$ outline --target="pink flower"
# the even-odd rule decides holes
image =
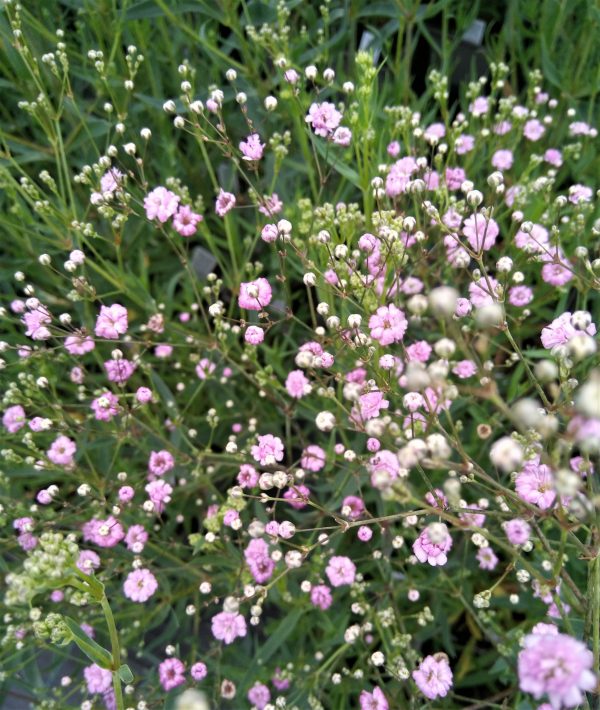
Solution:
[[[426,363],[432,352],[432,347],[425,341],[417,341],[406,348],[407,358],[407,362],[416,361]]]
[[[525,232],[521,230],[517,231],[515,238],[515,244],[520,248],[534,253],[537,252],[545,252],[549,242],[549,237],[547,229],[540,224],[534,223],[530,232]]]
[[[360,541],[364,542],[368,542],[373,536],[373,532],[371,528],[367,526],[360,526],[357,532],[357,536]]]
[[[260,277],[254,281],[241,283],[238,299],[239,307],[249,310],[259,311],[268,306],[272,298],[272,289],[267,279]]]
[[[288,501],[291,506],[296,509],[299,510],[307,506],[306,500],[310,494],[308,487],[302,484],[296,484],[287,489],[283,495],[283,498]]]
[[[544,161],[555,167],[560,167],[562,164],[562,154],[559,150],[550,148],[544,154]]]
[[[529,304],[533,299],[533,292],[531,288],[527,286],[512,286],[509,291],[509,303],[517,307],[523,307]]]
[[[479,96],[469,106],[469,110],[474,117],[478,117],[487,113],[489,109],[489,101],[488,97],[483,97]]]
[[[206,665],[202,662],[195,662],[190,669],[190,673],[192,677],[195,681],[200,681],[204,679],[207,675],[208,671]]]
[[[102,668],[95,663],[86,667],[85,667],[83,672],[87,687],[88,692],[91,694],[103,693],[109,690],[112,686],[112,674],[110,670]]]
[[[447,167],[445,173],[445,180],[448,190],[458,190],[466,179],[466,174],[463,168],[457,167]]]
[[[542,137],[545,132],[545,128],[539,120],[535,119],[531,119],[525,123],[523,131],[523,135],[530,141],[538,141]]]
[[[493,550],[489,547],[482,547],[477,551],[476,557],[479,563],[479,568],[486,570],[492,570],[496,567],[498,563],[498,559]]]
[[[134,570],[128,574],[123,587],[125,596],[135,602],[143,603],[147,601],[156,591],[158,587],[158,583],[154,575],[147,568],[143,568]]]
[[[437,142],[438,141],[445,136],[446,132],[444,124],[440,123],[433,123],[426,127],[423,134],[424,139],[429,142],[433,141]]]
[[[24,314],[21,320],[26,326],[26,330],[25,335],[35,340],[48,340],[51,336],[51,331],[45,326],[52,321],[49,311],[40,303],[36,308],[29,311]]]
[[[101,306],[100,313],[97,318],[95,326],[95,332],[96,336],[108,339],[118,339],[120,335],[126,334],[128,327],[128,316],[127,309],[119,304],[114,304],[110,306]]]
[[[499,232],[499,228],[496,222],[492,219],[486,219],[480,212],[469,217],[465,220],[462,232],[475,252],[489,250],[495,243]]]
[[[100,566],[100,558],[96,552],[89,550],[81,550],[75,565],[85,574],[89,575]]]
[[[194,235],[197,230],[197,225],[203,220],[203,216],[197,213],[193,212],[190,206],[180,206],[173,217],[173,227],[176,232],[183,236],[188,237]]]
[[[325,465],[326,459],[326,453],[319,445],[309,445],[303,450],[300,463],[303,469],[314,472],[322,470]]]
[[[501,171],[510,169],[513,164],[513,155],[512,151],[508,150],[497,150],[493,155],[491,160],[492,166]]]
[[[261,344],[264,340],[264,330],[258,326],[251,325],[253,326],[248,326],[244,334],[244,338],[246,342],[252,345],[257,345]]]
[[[261,143],[259,135],[255,133],[250,135],[249,135],[245,141],[240,142],[239,148],[243,155],[243,159],[247,161],[259,161],[263,156],[265,144]]]
[[[68,352],[73,355],[83,355],[91,351],[95,348],[95,344],[91,337],[79,334],[68,336],[65,340],[65,347]]]
[[[117,360],[109,360],[104,363],[104,366],[106,370],[108,379],[110,382],[114,382],[121,384],[125,383],[133,374],[137,366],[132,362],[124,358]]]
[[[165,505],[171,501],[171,493],[174,491],[171,485],[162,480],[158,479],[151,482],[145,486],[145,490],[148,495],[149,499],[153,504],[155,512],[159,514],[163,512]]]
[[[387,149],[386,149],[388,154],[392,157],[396,157],[399,155],[400,151],[400,145],[398,141],[392,141],[392,142],[388,144]]]
[[[225,644],[230,644],[238,637],[244,637],[247,632],[246,622],[243,616],[237,612],[221,612],[212,618],[212,631],[213,635],[216,639],[224,641]]]
[[[284,456],[284,448],[281,439],[270,434],[265,435],[259,435],[257,444],[252,446],[251,453],[255,461],[263,465],[272,465],[282,460]]]
[[[248,692],[247,695],[248,701],[259,710],[263,710],[270,700],[270,692],[267,686],[257,681]]]
[[[578,332],[571,323],[572,316],[571,312],[565,312],[551,322],[552,323],[542,329],[541,341],[545,349],[549,349],[566,344]],[[596,332],[596,325],[592,323],[584,330],[587,334],[593,336]]]
[[[320,136],[325,138],[331,135],[341,122],[342,114],[335,108],[334,104],[327,102],[321,103],[313,103],[310,107],[307,115],[304,120],[311,125],[315,133]]]
[[[342,502],[342,508],[348,508],[349,510],[347,517],[352,520],[356,520],[361,517],[365,510],[365,506],[364,501],[360,498],[356,496],[347,496]]]
[[[456,139],[455,146],[456,153],[459,155],[465,154],[473,150],[475,144],[475,140],[473,136],[468,134],[463,134]]]
[[[311,603],[325,612],[331,605],[333,600],[332,598],[331,591],[326,585],[316,585],[311,588]]]
[[[508,540],[513,545],[524,545],[530,538],[531,528],[527,522],[521,519],[516,518],[503,523],[503,527]]]
[[[148,533],[142,525],[137,524],[129,527],[129,528],[125,537],[125,542],[128,549],[137,554],[141,553],[148,539]]]
[[[415,159],[411,157],[404,157],[394,163],[391,167],[386,178],[385,189],[388,196],[393,198],[405,192],[412,176],[418,169]]]
[[[259,204],[258,211],[268,217],[271,217],[281,212],[283,208],[283,203],[275,192],[270,196],[263,196],[262,204]]]
[[[25,411],[21,405],[15,405],[8,408],[5,412],[2,419],[3,426],[9,433],[13,434],[20,430],[26,424],[26,415]]]
[[[356,573],[356,566],[347,556],[335,556],[330,559],[325,571],[331,585],[334,587],[353,584]]]
[[[172,470],[175,465],[175,460],[171,453],[166,450],[162,450],[158,451],[152,451],[149,458],[148,467],[148,471],[155,476],[162,476]]]
[[[437,653],[434,655],[430,655],[424,658],[417,669],[413,671],[412,676],[418,688],[428,699],[433,700],[439,697],[445,697],[453,685],[453,676],[452,671],[449,665],[448,657],[443,653]]]
[[[360,710],[389,710],[389,705],[385,696],[381,689],[376,686],[371,693],[365,690],[362,691],[359,698],[360,706]]]
[[[426,562],[433,566],[441,566],[447,564],[447,557],[446,553],[452,548],[452,539],[446,525],[442,523],[433,523],[423,530],[413,544],[413,551],[418,560],[422,563]]]
[[[53,463],[62,466],[70,466],[73,462],[73,458],[77,448],[75,442],[63,435],[59,435],[54,441],[47,452],[47,458]]]
[[[256,582],[262,584],[270,579],[273,573],[275,566],[275,562],[270,558],[268,546],[264,539],[252,539],[245,550],[244,555],[247,564]]]
[[[113,516],[109,516],[106,520],[98,519],[93,519],[84,524],[82,528],[83,537],[84,541],[89,541],[101,547],[108,548],[116,546],[125,536],[122,525]]]
[[[498,281],[489,275],[487,278],[482,278],[475,282],[471,282],[469,285],[469,293],[471,302],[477,309],[497,302],[498,298],[495,290],[498,285]]]
[[[360,396],[359,400],[361,417],[365,420],[371,419],[379,416],[382,409],[388,409],[389,405],[389,401],[385,399],[383,395],[379,390],[376,390]]]
[[[100,181],[101,191],[103,194],[107,192],[111,194],[117,190],[122,182],[122,178],[124,177],[123,173],[116,168],[111,168],[105,172]]]
[[[235,206],[236,202],[236,198],[232,193],[226,192],[221,188],[217,197],[215,205],[215,210],[218,216],[223,217]]]
[[[146,213],[146,217],[150,220],[158,219],[159,222],[164,223],[175,214],[179,204],[180,198],[171,191],[161,185],[150,192],[144,199],[144,208]]]
[[[95,418],[100,421],[109,421],[119,412],[118,399],[115,395],[108,391],[106,391],[99,397],[94,399],[91,404],[91,409],[93,410]]]
[[[248,464],[242,464],[237,477],[238,483],[242,488],[251,488],[258,485],[259,475],[255,468]]]
[[[333,134],[332,139],[335,144],[344,147],[346,147],[350,145],[352,138],[352,132],[349,128],[344,126],[339,126],[341,127],[336,128]]]
[[[469,360],[460,361],[453,367],[452,372],[462,379],[466,379],[475,375],[477,371],[477,367],[473,361]]]
[[[135,396],[137,401],[142,404],[147,403],[151,401],[153,396],[152,392],[149,388],[145,387],[139,387],[136,392]]]
[[[292,398],[300,399],[309,393],[311,388],[309,381],[301,370],[294,370],[289,373],[286,379],[285,386],[288,393]]]
[[[204,358],[200,360],[195,369],[197,375],[199,379],[203,380],[208,378],[216,369],[216,365],[207,358]]]
[[[159,673],[159,679],[162,686],[165,691],[169,691],[185,683],[185,665],[180,659],[174,658],[169,658],[161,662],[158,669]]]
[[[378,308],[375,314],[371,315],[369,321],[370,335],[383,346],[402,341],[407,328],[408,323],[402,310],[398,309],[393,303],[387,306],[382,306]]]
[[[582,642],[565,634],[547,633],[534,633],[526,636],[523,641],[524,649],[519,653],[518,662],[519,688],[523,691],[532,694],[537,701],[545,694],[554,710],[579,706],[585,698],[584,691],[592,691],[596,685],[596,677],[592,671],[593,663],[593,654]]]
[[[521,471],[517,476],[515,481],[516,491],[520,498],[525,501],[538,507],[543,510],[550,508],[554,503],[556,496],[556,492],[554,486],[554,478],[551,470],[547,465],[539,463],[539,458],[526,462]]]
[[[560,263],[546,263],[542,268],[542,278],[545,282],[557,287],[561,286],[571,281],[574,275],[569,262],[563,255],[559,256]]]

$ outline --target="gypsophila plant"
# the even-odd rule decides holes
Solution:
[[[561,78],[533,68],[520,88],[511,61],[491,60],[484,74],[465,79],[453,96],[444,14],[442,55],[418,98],[410,83],[414,30],[425,34],[433,9],[385,8],[386,24],[368,30],[380,44],[339,48],[350,35],[342,5],[326,1],[319,8],[288,3],[223,3],[223,8],[148,2],[98,11],[118,21],[114,36],[96,24],[96,37],[69,3],[59,30],[38,19],[26,3],[5,2],[2,16],[3,70],[15,96],[7,97],[0,137],[3,249],[1,372],[0,526],[3,546],[2,696],[36,708],[316,709],[597,708],[600,647],[600,373],[600,221],[596,127],[579,98],[560,89]],[[200,36],[210,63],[196,62],[191,13],[208,14]],[[161,69],[152,38],[161,35],[170,48]]]

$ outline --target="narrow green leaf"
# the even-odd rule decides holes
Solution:
[[[120,678],[123,682],[128,684],[132,682],[134,678],[131,670],[128,665],[121,665],[118,670],[118,674]]]
[[[64,616],[65,623],[73,635],[73,640],[84,654],[100,667],[107,669],[111,669],[112,665],[112,657],[109,651],[102,647],[84,633],[77,622],[68,616]]]

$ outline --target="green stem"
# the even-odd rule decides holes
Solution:
[[[121,657],[119,641],[117,629],[111,609],[107,599],[104,594],[101,600],[101,604],[105,617],[108,628],[111,645],[111,651],[113,659],[113,665],[112,674],[117,710],[124,710],[124,704],[121,684],[121,680],[119,676],[118,671],[121,665]]]

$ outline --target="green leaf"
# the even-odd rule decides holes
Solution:
[[[123,664],[125,665],[121,665],[117,672],[120,678],[124,683],[128,684],[132,682],[134,678],[132,672],[129,667],[130,666]]]
[[[111,670],[113,661],[112,656],[109,651],[102,647],[84,633],[77,622],[70,617],[64,615],[64,621],[71,632],[73,636],[73,640],[88,658],[101,667]]]

